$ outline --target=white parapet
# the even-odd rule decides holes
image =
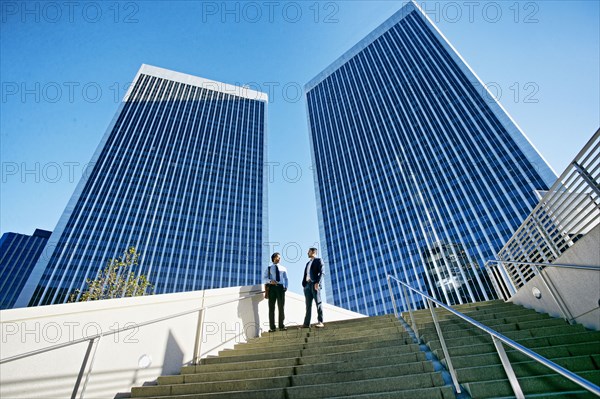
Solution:
[[[103,337],[92,345],[87,341],[55,350],[0,364],[0,398],[59,398],[80,397],[85,386],[84,398],[112,398],[127,394],[132,387],[153,381],[160,375],[178,374],[182,365],[190,364],[193,358],[195,338],[198,324],[198,311],[139,327],[141,323],[237,299],[261,290],[262,286],[258,285],[159,295],[14,309],[0,311],[1,340],[0,345],[0,361],[18,355],[133,325],[131,330]],[[205,311],[201,344],[201,357],[217,354],[221,350],[255,337],[262,331],[268,330],[268,303],[260,294],[249,298],[209,308]],[[305,308],[303,296],[287,291],[285,308],[287,325],[302,325]],[[332,305],[324,304],[325,322],[365,316]],[[87,352],[88,358],[86,369],[81,371]]]

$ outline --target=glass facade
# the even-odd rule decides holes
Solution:
[[[557,177],[498,103],[494,101],[476,76],[417,5],[410,2],[305,86],[319,215],[322,252],[326,263],[327,299],[336,305],[370,315],[393,312],[386,277],[388,273],[449,304],[492,299],[495,292],[483,267],[485,261],[493,258],[537,203],[535,190],[549,188]]]
[[[3,234],[0,240],[0,309],[11,309],[15,303],[17,298],[25,284],[41,254],[51,234],[51,232],[37,228],[32,236],[10,232]]]
[[[128,247],[135,246],[141,254],[139,272],[147,275],[157,294],[254,284],[260,281],[263,252],[262,243],[267,241],[266,185],[263,167],[266,155],[266,95],[246,89],[143,65],[93,158],[91,173],[83,178],[59,222],[50,258],[36,266],[37,271],[19,299],[24,307],[66,302],[74,289],[83,289],[87,278],[93,279],[109,258],[117,257]]]

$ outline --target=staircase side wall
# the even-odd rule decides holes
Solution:
[[[554,268],[549,267],[543,271],[562,299],[575,322],[591,329],[600,330],[600,271],[589,271]],[[511,298],[510,302],[550,314],[556,317],[562,317],[562,313],[538,275],[526,284]],[[593,266],[600,266],[600,225],[598,225],[560,256],[554,263],[561,264],[571,264]],[[538,300],[532,293],[535,286],[541,292],[541,296]]]
[[[84,398],[114,398],[130,392],[131,387],[155,380],[160,375],[179,374],[181,366],[192,362],[198,316],[197,312],[145,326],[138,327],[139,323],[242,297],[253,291],[261,291],[262,285],[250,286],[79,303],[64,304],[0,311],[1,340],[0,345],[0,359],[128,326],[134,326],[131,330],[101,338],[90,350],[87,372],[92,364]],[[15,398],[71,398],[88,346],[88,342],[75,345],[0,365],[0,397]],[[263,330],[268,330],[268,303],[259,295],[252,298],[208,309],[204,321],[204,335],[201,346],[201,357],[217,354],[221,350],[256,336]],[[302,324],[305,308],[303,296],[288,291],[286,295],[286,325]],[[324,305],[325,322],[361,317],[362,315],[330,305]],[[77,395],[79,397],[88,375],[84,372]]]

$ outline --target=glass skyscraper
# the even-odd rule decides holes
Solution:
[[[482,269],[485,261],[493,258],[538,202],[534,191],[548,189],[556,179],[555,174],[462,58],[416,4],[410,2],[305,86],[317,196],[322,252],[326,263],[327,299],[336,305],[371,315],[393,312],[385,275],[390,274],[450,304],[490,299],[495,295],[487,273]]]
[[[47,244],[49,255],[38,262],[18,300],[17,306],[31,306],[66,302],[74,289],[83,289],[87,278],[93,279],[109,258],[117,257],[130,246],[135,246],[141,254],[139,272],[147,274],[157,294],[253,284],[260,282],[261,266],[267,257],[261,244],[268,241],[266,174],[263,169],[266,158],[266,127],[267,97],[264,93],[150,66],[143,64],[92,158],[93,170],[81,180]]]
[[[36,229],[31,236],[23,234],[8,232],[2,235],[0,239],[0,310],[12,308],[16,300],[44,249],[46,243],[51,235],[50,231],[40,229]]]

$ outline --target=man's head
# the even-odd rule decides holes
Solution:
[[[317,252],[318,252],[317,248],[311,247],[310,249],[309,247],[308,254],[307,252],[309,258],[313,258],[317,256]]]
[[[278,264],[280,260],[280,253],[276,252],[271,255],[271,259],[274,264]]]

